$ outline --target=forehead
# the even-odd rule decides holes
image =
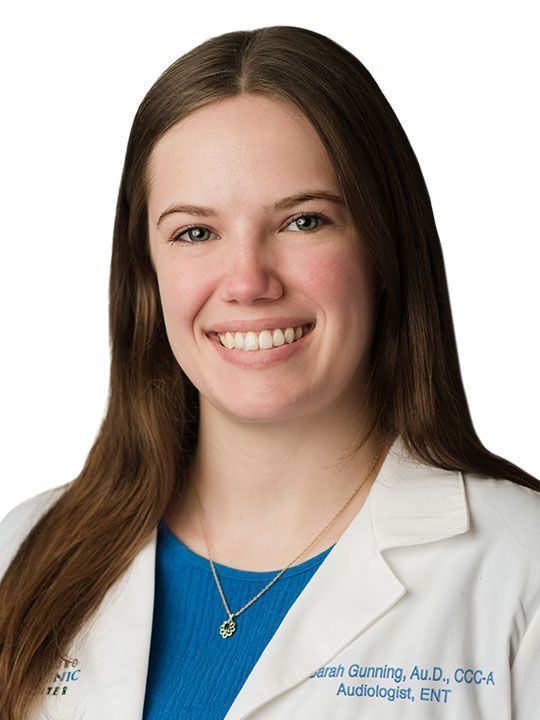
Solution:
[[[149,207],[155,211],[165,203],[183,200],[195,203],[212,197],[214,203],[245,205],[252,203],[264,204],[290,192],[297,192],[308,186],[323,186],[338,193],[339,185],[326,150],[311,123],[295,105],[285,100],[251,95],[241,95],[213,103],[192,113],[167,131],[154,146],[149,163]]]

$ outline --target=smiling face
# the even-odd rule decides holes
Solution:
[[[168,339],[176,360],[199,391],[202,401],[245,422],[271,422],[348,406],[364,381],[374,321],[374,286],[369,261],[346,205],[330,198],[342,198],[339,184],[327,154],[314,128],[296,106],[283,100],[244,94],[199,109],[167,131],[154,147],[150,160],[148,209],[151,258],[156,271]],[[223,329],[232,321],[233,329],[285,328],[289,325],[316,323],[299,345],[286,341],[278,348],[251,351],[221,347],[209,329]],[[317,191],[327,195],[323,198],[278,203],[284,199]]]

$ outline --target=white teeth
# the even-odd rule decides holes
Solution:
[[[286,343],[290,344],[300,339],[311,325],[306,326],[288,327],[283,331],[279,328],[274,330],[264,330],[259,333],[252,331],[246,333],[242,332],[227,332],[223,334],[217,333],[219,339],[221,344],[230,349],[234,348],[249,351],[268,349],[282,345]]]

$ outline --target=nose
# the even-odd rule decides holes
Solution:
[[[259,239],[251,236],[248,240],[242,240],[229,246],[221,286],[221,300],[226,301],[234,300],[248,304],[260,298],[277,299],[283,294],[283,283],[280,277],[280,261],[275,251]]]

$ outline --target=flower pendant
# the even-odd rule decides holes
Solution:
[[[236,629],[236,625],[233,619],[232,614],[228,619],[221,624],[220,629],[220,635],[224,638],[228,638],[234,633]]]

